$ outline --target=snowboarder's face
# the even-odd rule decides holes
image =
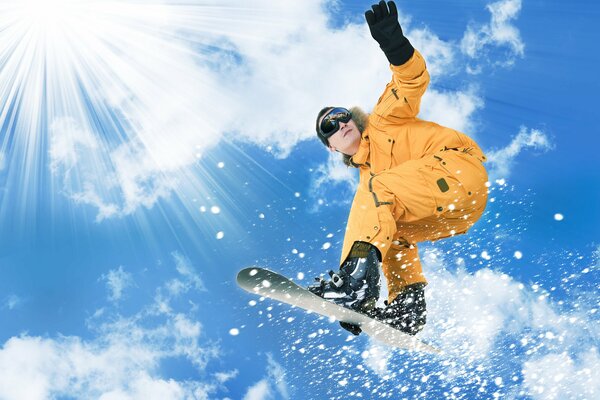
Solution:
[[[329,146],[330,151],[337,151],[352,156],[358,151],[361,137],[361,133],[356,124],[351,118],[347,123],[340,121],[339,123],[340,129],[328,138]],[[321,120],[325,117],[324,115]]]

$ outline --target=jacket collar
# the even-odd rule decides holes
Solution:
[[[351,162],[356,165],[362,165],[366,163],[368,159],[370,151],[369,147],[369,143],[368,130],[365,130],[362,136],[360,141],[359,148],[355,154],[351,158]]]

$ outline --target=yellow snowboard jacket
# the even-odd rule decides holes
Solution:
[[[484,154],[475,142],[465,134],[416,117],[419,112],[421,99],[430,80],[422,54],[415,50],[413,56],[402,66],[391,65],[392,77],[369,117],[357,153],[351,157],[351,163],[359,168],[360,179],[348,220],[340,263],[345,262],[354,241],[365,241],[376,245],[382,253],[384,273],[388,281],[390,302],[405,284],[425,282],[415,243],[425,240],[434,240],[466,232],[482,214],[487,198],[487,174],[482,164],[485,160]]]

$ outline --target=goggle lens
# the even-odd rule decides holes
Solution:
[[[349,122],[352,116],[350,111],[344,108],[334,108],[323,118],[320,125],[320,129],[325,138],[329,138],[338,131],[340,127],[339,124],[340,121],[345,123]]]

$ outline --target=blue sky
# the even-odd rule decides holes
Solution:
[[[469,234],[420,247],[428,284],[429,322],[421,336],[446,350],[443,356],[404,353],[384,348],[362,336],[352,339],[333,322],[245,293],[234,284],[237,271],[253,264],[282,272],[304,283],[336,265],[356,177],[314,139],[314,116],[324,104],[358,105],[369,111],[391,76],[384,56],[370,36],[362,16],[370,1],[254,2],[120,2],[4,0],[0,2],[0,366],[0,399],[92,398],[115,399],[302,399],[306,398],[589,399],[600,393],[598,320],[600,175],[596,163],[600,134],[595,116],[600,82],[596,76],[599,6],[586,2],[508,0],[463,2],[426,1],[397,3],[404,32],[425,57],[433,79],[422,105],[421,117],[459,129],[475,138],[490,157],[490,200],[485,214]]]

